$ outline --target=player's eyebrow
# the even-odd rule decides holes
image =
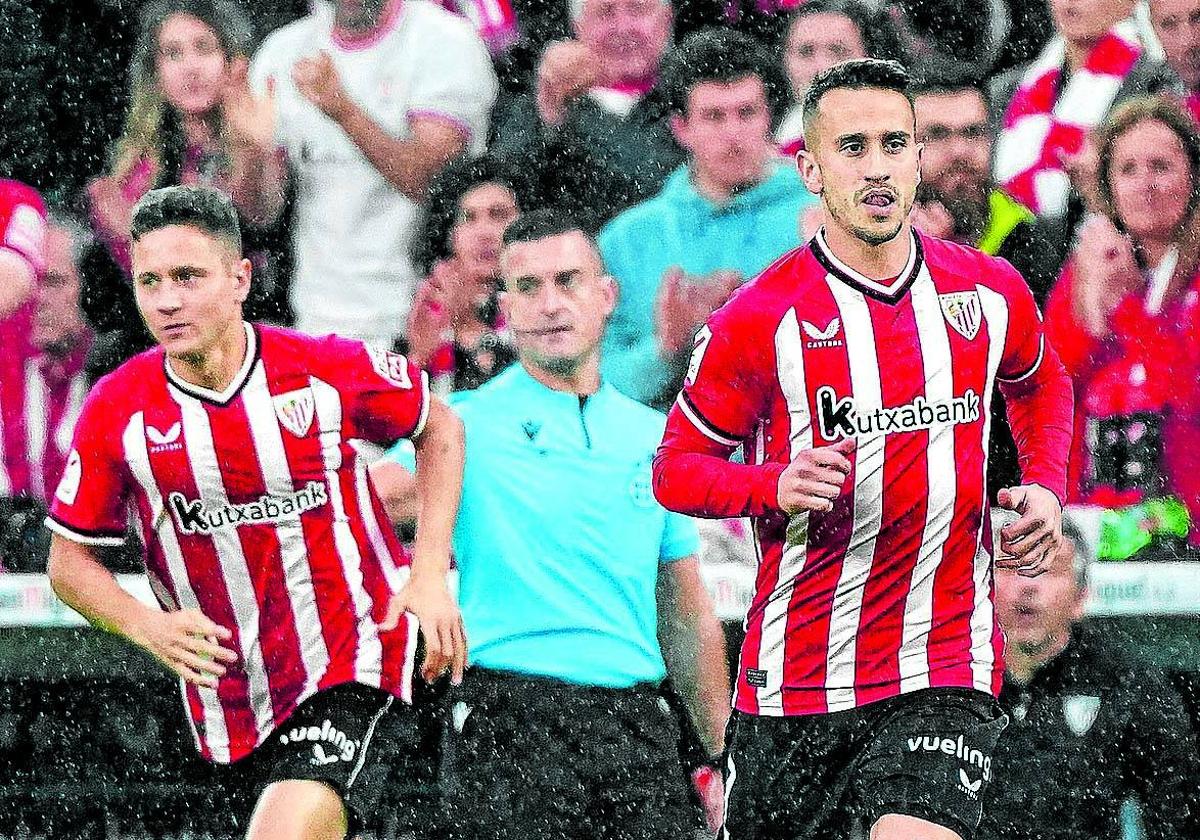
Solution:
[[[173,267],[169,273],[171,277],[176,278],[182,276],[206,276],[209,272],[204,268],[188,264],[185,264]]]
[[[906,141],[911,139],[913,135],[909,132],[904,130],[894,130],[892,131],[885,132],[883,139],[886,142],[892,140],[901,139]]]
[[[866,139],[866,135],[861,132],[839,135],[835,141],[837,146],[841,146],[851,142],[865,143]]]
[[[560,283],[572,280],[583,273],[581,268],[574,268],[555,273],[555,283]]]

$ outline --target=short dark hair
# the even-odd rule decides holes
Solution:
[[[194,227],[231,245],[239,256],[242,252],[242,239],[237,213],[231,200],[227,195],[211,187],[200,185],[186,185],[161,188],[149,192],[135,205],[130,232],[131,240],[136,242],[147,233],[167,227],[178,225]]]
[[[535,241],[567,233],[577,232],[582,235],[595,247],[595,240],[580,223],[568,213],[559,208],[550,207],[537,210],[519,216],[505,231],[502,241],[505,247],[515,243]]]
[[[870,89],[889,90],[902,94],[912,107],[911,79],[905,67],[897,61],[867,58],[843,61],[817,74],[805,96],[803,107],[803,120],[806,127],[810,127],[814,124],[821,99],[832,90],[846,89],[859,90]]]
[[[786,85],[782,70],[760,43],[746,33],[724,28],[708,28],[692,34],[683,40],[668,56],[663,71],[663,93],[668,108],[675,113],[686,114],[690,92],[699,84],[713,82],[723,84],[733,83],[754,75],[763,82],[772,116],[772,125],[781,113],[786,102]]]
[[[779,45],[781,51],[785,49],[791,31],[803,19],[818,14],[838,15],[850,21],[857,29],[867,55],[872,58],[885,59],[898,58],[904,54],[895,27],[886,12],[876,10],[860,0],[808,0],[793,10],[788,18],[787,26],[781,27]]]
[[[430,186],[423,230],[414,250],[414,263],[421,272],[428,274],[437,261],[449,258],[452,254],[451,234],[458,218],[459,205],[465,194],[484,184],[498,184],[512,192],[519,210],[528,203],[531,189],[527,178],[513,167],[490,155],[486,155],[476,158],[462,158],[449,165],[436,176]]]
[[[974,93],[983,99],[985,106],[989,105],[989,96],[982,86],[972,81],[962,81],[958,82],[937,80],[915,80],[910,83],[909,92],[914,99],[920,96],[933,95],[954,95],[962,93]]]

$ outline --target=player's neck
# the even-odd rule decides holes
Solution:
[[[533,379],[549,389],[584,396],[596,393],[600,386],[600,377],[598,357],[594,355],[571,371],[549,371],[527,359],[522,359],[521,363],[525,370]]]
[[[204,352],[190,353],[169,356],[168,362],[174,374],[187,383],[221,393],[231,384],[244,364],[249,348],[246,329],[240,319],[229,325],[215,344]]]
[[[873,280],[885,281],[898,276],[903,272],[910,256],[911,242],[911,228],[906,220],[897,235],[887,242],[875,245],[865,242],[836,223],[826,213],[825,241],[833,255],[846,265]]]

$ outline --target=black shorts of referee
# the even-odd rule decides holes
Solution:
[[[442,780],[445,800],[446,836],[454,840],[691,840],[703,822],[689,795],[689,785],[680,758],[680,722],[657,684],[625,689],[593,687],[475,667],[449,697],[449,722]]]

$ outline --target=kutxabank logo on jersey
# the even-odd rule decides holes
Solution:
[[[240,504],[230,503],[218,506],[209,506],[202,500],[189,498],[177,491],[171,493],[168,498],[169,507],[174,515],[180,531],[185,534],[207,534],[224,527],[239,527],[243,525],[274,524],[329,504],[329,496],[325,483],[310,480],[303,488],[286,495],[274,495],[266,494],[251,502]]]
[[[970,389],[961,396],[938,402],[930,402],[920,395],[913,402],[892,408],[881,407],[866,411],[861,410],[853,397],[838,398],[834,388],[822,385],[817,391],[817,413],[822,437],[827,440],[882,434],[892,434],[924,430],[940,425],[951,425],[976,422],[981,418],[980,396]]]

